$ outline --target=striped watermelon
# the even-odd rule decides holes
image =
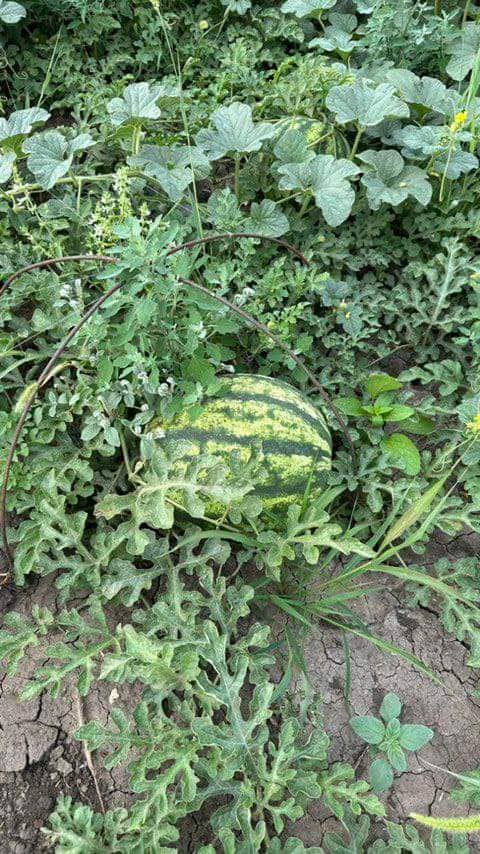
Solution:
[[[324,416],[295,388],[279,380],[257,375],[235,375],[226,379],[218,396],[206,399],[200,416],[193,421],[185,410],[165,426],[165,440],[176,438],[190,441],[198,451],[216,455],[228,461],[230,454],[236,450],[247,462],[254,442],[261,441],[264,455],[262,466],[265,473],[255,492],[262,500],[267,509],[282,509],[292,503],[301,503],[307,486],[311,477],[310,495],[318,495],[322,487],[322,473],[331,467],[331,436]]]

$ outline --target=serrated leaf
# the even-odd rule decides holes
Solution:
[[[276,127],[266,122],[254,123],[252,119],[252,111],[250,105],[236,102],[227,107],[222,107],[215,111],[211,117],[212,128],[203,129],[197,134],[196,141],[198,146],[205,151],[210,159],[215,160],[231,152],[242,153],[259,151],[264,140],[270,138],[276,134]]]
[[[364,408],[362,402],[357,398],[337,398],[335,402],[339,410],[343,413],[350,416],[361,416],[365,415]]]
[[[364,387],[368,395],[374,400],[381,394],[391,391],[394,391],[402,388],[402,383],[395,378],[387,374],[371,374],[366,381]]]
[[[432,739],[434,734],[433,730],[423,725],[411,724],[405,724],[401,726],[400,739],[400,743],[402,747],[409,751],[415,751],[420,749]]]
[[[329,109],[336,114],[336,120],[342,124],[354,122],[363,127],[372,127],[379,124],[386,118],[404,118],[409,116],[409,109],[406,103],[395,95],[395,87],[391,84],[380,84],[375,87],[369,82],[358,78],[353,84],[348,84],[332,87],[327,95],[326,104]]]
[[[402,709],[402,704],[399,697],[394,692],[388,692],[385,696],[380,707],[380,714],[384,721],[387,723],[394,719],[399,717]]]
[[[393,542],[404,534],[407,530],[424,516],[428,511],[433,501],[443,486],[447,478],[446,475],[434,484],[412,505],[394,523],[387,532],[381,546],[381,551],[387,545]]]
[[[207,207],[212,221],[220,230],[231,231],[235,231],[242,221],[242,215],[235,195],[229,187],[223,189],[214,191],[209,198]]]
[[[27,160],[27,166],[44,189],[51,189],[59,179],[68,173],[73,162],[74,154],[93,145],[93,140],[89,134],[81,134],[69,143],[61,133],[55,130],[50,130],[35,135],[24,142],[23,149],[29,156]]]
[[[273,200],[265,199],[260,203],[252,203],[249,216],[245,221],[245,230],[253,232],[263,236],[279,237],[286,233],[289,229],[289,221],[280,208]]]
[[[421,459],[419,451],[411,440],[407,436],[398,433],[394,433],[383,439],[381,444],[384,451],[391,459],[393,465],[398,466],[410,476],[418,474],[421,468]]]
[[[107,107],[112,123],[116,127],[127,124],[138,125],[147,120],[155,120],[160,117],[161,111],[157,104],[160,97],[165,94],[165,87],[161,84],[152,84],[144,82],[128,84],[121,97],[115,97],[108,102]]]
[[[369,770],[369,776],[373,791],[379,794],[387,790],[392,786],[394,777],[392,768],[386,760],[380,758],[373,761]]]
[[[385,726],[380,720],[372,716],[354,716],[349,722],[352,729],[360,738],[368,744],[377,745],[381,743],[385,735]]]
[[[371,168],[361,177],[361,182],[366,188],[369,205],[372,210],[377,210],[382,202],[396,206],[406,200],[408,196],[412,196],[425,207],[430,202],[432,195],[432,189],[425,171],[415,166],[406,165],[400,153],[394,150],[385,149],[381,151],[370,150],[360,153],[359,158]]]

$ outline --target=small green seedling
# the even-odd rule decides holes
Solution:
[[[363,385],[363,398],[351,397],[342,397],[337,399],[336,403],[341,412],[351,417],[367,420],[369,427],[374,428],[373,437],[369,431],[370,438],[380,442],[382,450],[391,460],[392,464],[401,468],[409,475],[419,474],[421,463],[419,452],[412,440],[403,433],[395,432],[384,436],[382,428],[387,424],[401,422],[403,429],[410,433],[425,435],[432,432],[434,426],[431,420],[417,411],[414,407],[397,402],[396,393],[404,386],[399,380],[386,374],[371,374]]]
[[[434,734],[430,728],[420,724],[402,724],[399,719],[403,705],[396,693],[387,693],[384,698],[379,710],[382,720],[373,716],[356,716],[351,718],[349,722],[352,729],[370,748],[370,755],[373,760],[370,766],[370,779],[373,790],[378,794],[387,790],[392,786],[394,778],[394,771],[402,773],[407,770],[407,759],[405,751],[414,752],[426,745],[432,738]]]

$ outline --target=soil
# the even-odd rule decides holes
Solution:
[[[371,595],[356,608],[373,633],[418,656],[438,674],[443,684],[436,684],[399,658],[387,655],[360,638],[350,637],[351,665],[350,707],[353,714],[367,714],[377,710],[386,691],[396,691],[404,703],[403,722],[428,724],[435,732],[434,738],[418,755],[411,754],[408,772],[396,778],[394,787],[385,799],[390,820],[405,820],[411,811],[446,816],[463,814],[466,809],[447,798],[454,781],[441,768],[460,772],[480,767],[480,697],[474,696],[479,684],[475,673],[466,664],[469,653],[467,646],[446,635],[433,609],[408,609],[403,591],[386,578],[383,589]],[[124,697],[103,683],[79,706],[77,696],[73,692],[53,701],[48,695],[23,704],[18,701],[18,691],[41,660],[33,654],[16,677],[0,676],[0,853],[5,854],[28,854],[48,850],[42,830],[61,792],[99,811],[98,797],[82,746],[71,737],[83,715],[85,721],[96,718],[107,724],[112,703],[131,709],[138,700],[130,685]],[[342,636],[333,629],[317,628],[307,638],[306,657],[314,687],[324,701],[325,723],[332,740],[332,760],[353,763],[359,776],[368,776],[368,754],[348,725],[348,714],[344,696],[345,658]],[[5,589],[1,590],[0,619],[9,609],[29,613],[32,603],[55,607],[55,594],[51,579],[45,579],[25,590]],[[321,806],[316,803],[296,825],[294,833],[308,845],[319,846],[326,830],[340,829]],[[105,772],[97,758],[95,766],[102,797],[107,807],[129,804],[128,787],[124,771]],[[450,542],[440,536],[431,549],[432,561],[445,553],[457,557],[479,552],[477,539],[466,536]],[[195,852],[205,840],[205,822],[191,817],[182,829],[181,852]],[[471,852],[480,852],[480,842],[470,841]]]

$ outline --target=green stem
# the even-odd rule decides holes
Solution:
[[[133,475],[133,471],[131,466],[130,459],[126,442],[123,431],[119,426],[118,431],[120,440],[122,453],[127,473],[129,479],[131,479]]]
[[[434,12],[436,16],[440,16],[442,12],[442,0],[435,0],[434,8]]]
[[[235,175],[234,179],[235,183],[235,193],[238,203],[240,203],[239,187],[240,175],[240,155],[236,153],[235,158]]]
[[[299,213],[299,217],[302,218],[304,214],[305,214],[310,202],[311,197],[311,193],[306,193],[301,207]]]
[[[133,131],[132,138],[132,155],[136,156],[139,152],[140,148],[141,136],[141,126],[135,126]]]
[[[466,22],[470,11],[471,4],[471,0],[466,0],[465,6],[462,18],[462,24]]]
[[[350,154],[349,159],[352,160],[355,158],[358,148],[361,139],[364,131],[363,127],[359,126],[356,134]]]

